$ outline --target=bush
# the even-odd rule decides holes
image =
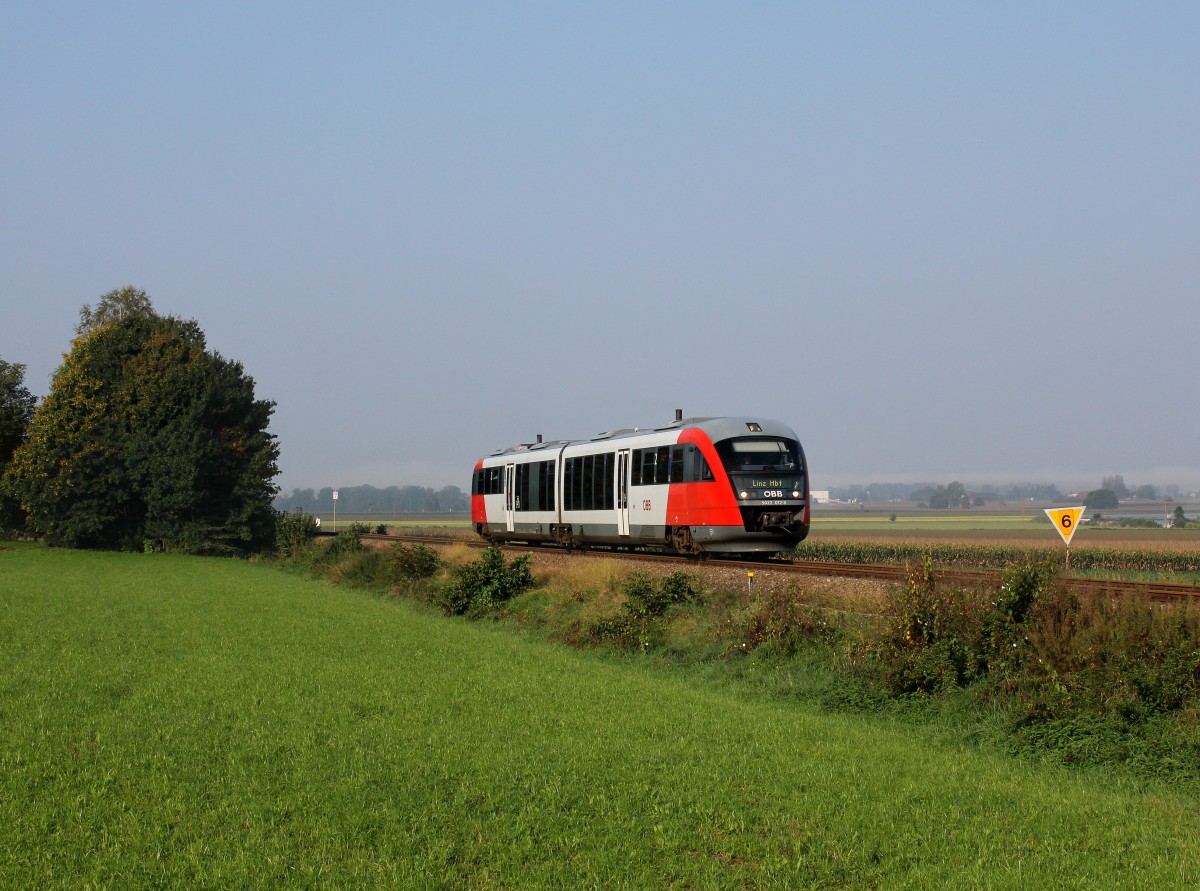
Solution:
[[[1079,597],[1058,589],[1038,602],[1031,613],[1027,630],[1030,653],[1020,687],[1024,719],[1034,721],[1060,719],[1085,710],[1125,724],[1139,723],[1157,714],[1200,707],[1200,612],[1188,604],[1163,607],[1138,598]]]
[[[983,618],[981,648],[978,658],[981,672],[997,677],[1009,676],[1020,667],[1027,654],[1028,648],[1023,626],[1035,604],[1057,577],[1057,570],[1052,562],[1045,560],[1016,565],[1005,571],[999,588]]]
[[[627,599],[627,610],[633,615],[641,618],[662,616],[670,606],[695,600],[696,596],[692,577],[682,572],[676,572],[667,577],[656,587],[653,579],[648,573],[634,572],[625,580],[623,590]]]
[[[434,548],[420,544],[409,545],[395,544],[389,550],[393,577],[397,583],[416,581],[430,578],[436,574],[441,564],[439,554]]]
[[[1019,727],[1051,724],[1060,728],[1088,725],[1087,715],[1110,729],[1140,725],[1167,713],[1200,708],[1200,611],[1188,604],[1163,607],[1135,597],[1079,596],[1058,582],[1057,570],[1049,561],[1021,564],[1006,570],[1000,588],[989,598],[939,588],[929,561],[910,569],[904,586],[895,589],[883,634],[865,644],[862,663],[875,669],[879,682],[892,694],[933,693],[987,679],[992,694],[1013,705]],[[1055,732],[1029,731],[1030,739],[1051,739]]]
[[[696,578],[686,573],[677,571],[663,579],[660,590],[662,597],[668,605],[694,602],[697,598],[698,594],[695,587]]]
[[[315,561],[318,565],[327,565],[339,562],[344,557],[364,551],[360,536],[360,533],[352,527],[350,529],[339,532],[326,544],[320,548]]]
[[[329,568],[327,576],[332,582],[375,591],[386,592],[391,588],[391,567],[386,555],[382,551],[361,549],[345,556]]]
[[[317,530],[315,517],[298,509],[290,513],[276,512],[276,552],[279,556],[290,559],[296,559],[303,555],[311,546]]]
[[[785,589],[772,588],[754,596],[745,608],[731,615],[727,629],[723,629],[721,636],[727,643],[727,650],[733,652],[748,652],[763,646],[769,646],[782,655],[794,654],[804,641],[835,638],[839,632],[837,626],[830,624],[824,611],[806,603],[803,592],[793,586]]]
[[[982,599],[961,590],[949,590],[938,585],[930,561],[926,559],[918,566],[907,565],[906,583],[893,589],[887,625],[881,640],[873,647],[884,685],[894,694],[933,693],[970,681],[981,673],[981,645],[983,621]]]
[[[625,646],[635,646],[644,652],[661,639],[663,623],[659,621],[671,606],[695,601],[697,597],[693,578],[684,572],[674,572],[656,585],[653,577],[646,573],[632,572],[621,585],[625,598],[625,614],[603,623],[595,629],[598,637]]]
[[[456,570],[450,583],[438,592],[435,598],[436,602],[447,614],[454,615],[483,612],[516,596],[531,587],[533,583],[529,555],[522,555],[507,564],[501,550],[495,547],[487,547],[482,553],[479,560],[463,565]]]

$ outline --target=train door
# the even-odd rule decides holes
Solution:
[[[506,531],[511,532],[515,531],[515,464],[506,464],[505,469],[504,483],[505,503],[505,513]]]
[[[618,535],[625,536],[630,535],[629,509],[630,449],[624,449],[617,452],[616,495],[616,502],[618,517]]]

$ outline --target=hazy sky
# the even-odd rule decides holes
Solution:
[[[537,435],[564,439],[695,415],[749,414],[781,419],[799,431],[817,487],[877,481],[1041,482],[1096,487],[1102,474],[1123,473],[1126,483],[1200,485],[1200,5],[1193,3],[203,3],[14,3],[6,5],[0,29],[0,358],[26,364],[29,389],[44,396],[84,303],[125,284],[146,289],[159,311],[198,320],[214,350],[244,363],[261,397],[275,400],[283,487],[468,484],[475,458]]]

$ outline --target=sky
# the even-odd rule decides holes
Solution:
[[[282,490],[360,485],[468,486],[477,458],[534,437],[577,438],[689,416],[748,415],[784,420],[800,435],[816,489],[875,482],[1051,482],[1070,492],[1120,472],[1127,484],[1200,486],[1200,287],[1200,5],[1192,3],[1017,3],[300,2],[7,4],[0,33],[0,359],[27,365],[26,386],[41,397],[70,343],[81,306],[127,284],[146,290],[160,313],[198,320],[212,349],[243,364],[260,398],[274,400]]]

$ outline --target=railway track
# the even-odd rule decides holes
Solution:
[[[905,567],[896,565],[858,564],[795,560],[790,562],[776,560],[742,561],[715,557],[711,562],[715,565],[744,568],[748,571],[767,569],[787,573],[868,579],[901,583],[905,577]],[[1143,596],[1155,602],[1175,602],[1200,601],[1200,586],[1189,584],[1103,579],[1069,576],[1063,580],[1076,593],[1117,597],[1128,596]],[[489,542],[474,538],[441,537],[424,535],[364,534],[360,537],[366,542],[385,543],[417,543],[431,545],[464,544],[471,547],[485,548]],[[946,568],[935,570],[939,579],[950,584],[969,588],[998,585],[1001,574],[999,570],[974,570]],[[656,552],[591,549],[572,553],[601,557],[677,563],[695,565],[695,558]],[[523,545],[500,545],[507,550],[553,550],[559,553],[571,553],[558,548]]]

